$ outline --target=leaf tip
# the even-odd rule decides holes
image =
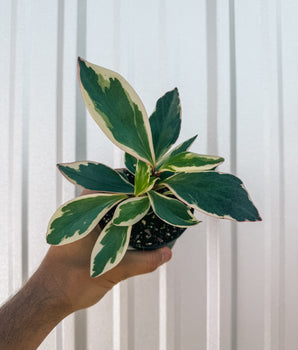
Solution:
[[[96,272],[92,272],[92,271],[91,269],[90,276],[91,278],[95,278],[99,276]]]
[[[78,57],[77,62],[77,67],[78,77],[79,81],[81,81],[80,76],[80,72],[82,65],[82,64],[86,64],[86,60],[82,59],[79,55]]]
[[[259,214],[258,212],[258,216],[256,220],[257,221],[263,221],[262,217],[259,215]]]
[[[78,55],[77,61],[79,65],[81,62],[85,62],[85,60],[79,56]]]
[[[47,243],[51,245],[58,245],[57,241],[55,239],[52,234],[47,233],[46,240]]]
[[[91,255],[90,264],[90,277],[93,278],[97,277],[98,276],[98,272],[97,274],[94,268],[95,266],[95,265],[93,257],[93,255]]]
[[[239,220],[235,220],[233,221],[244,222],[259,222],[263,221],[262,217],[261,217],[258,215],[257,217],[252,219],[253,218],[244,220],[241,221]]]
[[[65,165],[62,163],[57,163],[56,166],[59,171],[64,175],[63,169],[64,170],[65,169]]]
[[[180,108],[181,108],[180,102],[180,98],[179,91],[177,87],[175,87],[171,92],[176,96],[174,97],[178,99]]]

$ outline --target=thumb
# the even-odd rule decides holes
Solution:
[[[171,259],[172,253],[171,249],[167,247],[164,247],[159,249],[150,251],[127,251],[124,257],[118,265],[113,269],[109,271],[113,276],[113,280],[117,280],[117,282],[128,278],[133,276],[152,272],[158,268],[158,267],[167,262]]]

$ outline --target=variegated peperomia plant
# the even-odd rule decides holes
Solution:
[[[114,207],[113,216],[104,227],[95,244],[91,256],[90,273],[92,277],[99,276],[117,265],[123,257],[129,244],[132,227],[146,216],[151,209],[158,218],[173,226],[185,228],[200,223],[193,214],[194,209],[214,217],[242,221],[257,221],[261,219],[241,180],[232,175],[215,171],[217,167],[225,160],[221,157],[212,155],[202,155],[187,151],[197,136],[191,138],[171,150],[179,135],[181,124],[181,107],[177,88],[168,92],[157,101],[155,110],[149,119],[142,101],[134,90],[122,76],[110,70],[91,64],[79,57],[78,62],[79,83],[84,101],[92,117],[111,141],[125,152],[125,165],[134,178],[134,185],[123,172],[112,169],[104,164],[86,161],[58,164],[58,168],[69,181],[82,188],[99,192],[75,198],[62,205],[54,214],[49,223],[47,233],[47,243],[54,245],[65,245],[87,236],[108,212]]]

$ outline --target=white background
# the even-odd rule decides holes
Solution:
[[[177,86],[182,100],[183,123],[180,141],[199,133],[192,150],[199,153],[219,154],[227,160],[220,171],[234,173],[243,180],[263,218],[263,222],[235,224],[198,215],[204,223],[186,231],[175,245],[171,262],[152,274],[132,279],[119,285],[97,305],[69,317],[52,332],[39,348],[43,350],[89,350],[102,349],[125,350],[283,350],[297,349],[298,277],[297,171],[298,147],[298,2],[293,0],[189,0],[113,0],[51,0],[0,0],[0,165],[0,303],[16,291],[38,266],[48,248],[44,237],[48,220],[58,205],[75,196],[75,190],[56,170],[55,163],[88,159],[118,167],[122,165],[122,155],[105,136],[85,110],[78,89],[76,73],[76,60],[78,55],[92,62],[117,71],[127,78],[142,98],[149,114],[153,111],[156,100],[167,91]]]

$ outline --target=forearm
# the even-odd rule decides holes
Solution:
[[[22,289],[0,309],[0,349],[11,350],[35,350],[55,326],[64,318],[71,313],[95,304],[117,283],[127,278],[137,275],[154,271],[159,266],[171,258],[171,249],[165,248],[147,252],[133,251],[127,252],[124,258],[115,268],[96,278],[90,278],[90,254],[100,232],[97,228],[86,237],[76,242],[58,247],[52,246],[36,272]]]
[[[0,349],[13,350],[30,350],[36,349],[44,339],[50,332],[63,318],[67,316],[70,312],[63,302],[59,290],[54,289],[52,281],[45,277],[42,269],[39,269],[21,290],[0,309]]]

